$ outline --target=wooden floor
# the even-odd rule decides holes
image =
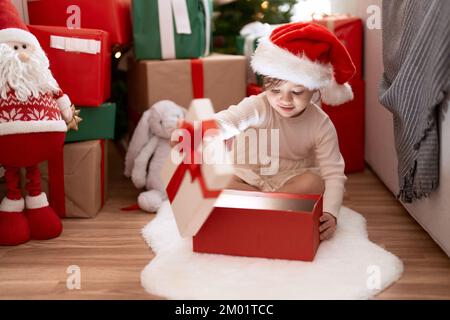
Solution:
[[[153,257],[153,253],[144,242],[140,234],[141,230],[155,215],[138,212],[124,213],[119,208],[135,203],[137,193],[127,179],[123,178],[119,151],[112,146],[109,156],[110,198],[97,218],[88,220],[64,220],[64,232],[60,238],[48,241],[32,241],[19,247],[0,247],[0,299],[152,299],[159,298],[145,293],[140,284],[140,273]],[[450,260],[421,227],[408,215],[391,194],[368,168],[362,173],[349,175],[345,205],[363,214],[367,220],[369,236],[371,240],[399,257],[404,262],[405,270],[401,279],[376,297],[382,299],[450,299]],[[78,265],[81,271],[81,290],[70,290],[66,288],[67,268],[71,265]]]

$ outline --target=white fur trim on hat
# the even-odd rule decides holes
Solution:
[[[321,96],[321,100],[326,104],[330,106],[335,106],[340,105],[349,101],[353,100],[354,96],[351,86],[347,83],[340,85],[333,79],[330,85],[324,88],[320,89]]]
[[[27,195],[25,200],[27,209],[36,209],[45,207],[49,206],[49,205],[46,194],[43,191],[40,195],[36,196],[31,196]]]
[[[291,81],[291,82],[302,85],[311,90],[323,88],[329,85],[333,77],[333,69],[331,64],[324,64],[312,61],[306,55],[298,56],[274,44],[266,36],[260,40],[251,62],[253,70],[259,74],[283,80]]]
[[[45,121],[15,121],[0,123],[0,136],[5,135],[25,133],[52,132],[67,132],[67,126],[64,120],[47,120]]]
[[[21,212],[23,211],[25,207],[25,203],[23,198],[22,198],[18,200],[13,200],[9,199],[6,197],[5,196],[0,204],[0,211],[7,212]]]
[[[6,28],[8,29],[4,29],[0,30],[0,43],[11,42],[21,42],[33,45],[37,48],[41,48],[39,42],[35,36],[31,33],[28,31],[16,28]]]

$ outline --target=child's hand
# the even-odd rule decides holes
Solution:
[[[320,234],[320,240],[327,240],[331,238],[333,236],[336,229],[336,217],[327,212],[323,212],[323,214],[319,219],[321,223],[319,228]]]

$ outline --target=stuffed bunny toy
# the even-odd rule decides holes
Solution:
[[[140,189],[145,187],[147,191],[141,193],[138,198],[138,206],[143,210],[149,212],[156,212],[159,208],[161,204],[167,197],[161,175],[163,165],[170,153],[170,136],[172,132],[177,126],[178,120],[184,120],[187,110],[171,101],[164,100],[156,103],[147,110],[142,116],[130,142],[125,161],[125,176],[130,177],[136,188]]]

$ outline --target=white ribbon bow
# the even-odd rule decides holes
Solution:
[[[244,55],[250,58],[254,51],[254,41],[259,38],[269,35],[272,31],[273,27],[266,23],[257,22],[253,22],[244,26],[240,31],[240,35],[245,38],[244,47]]]
[[[101,52],[101,42],[97,40],[66,37],[51,35],[50,38],[50,47],[56,49],[63,50],[69,52],[75,52],[91,54],[97,54]]]
[[[173,22],[174,19],[177,34],[192,34],[186,0],[158,0],[158,7],[159,21],[161,45],[161,54],[163,59],[176,59],[175,40]],[[205,10],[205,24],[206,46],[204,55],[209,55],[210,39],[210,17],[208,0],[202,0]]]

